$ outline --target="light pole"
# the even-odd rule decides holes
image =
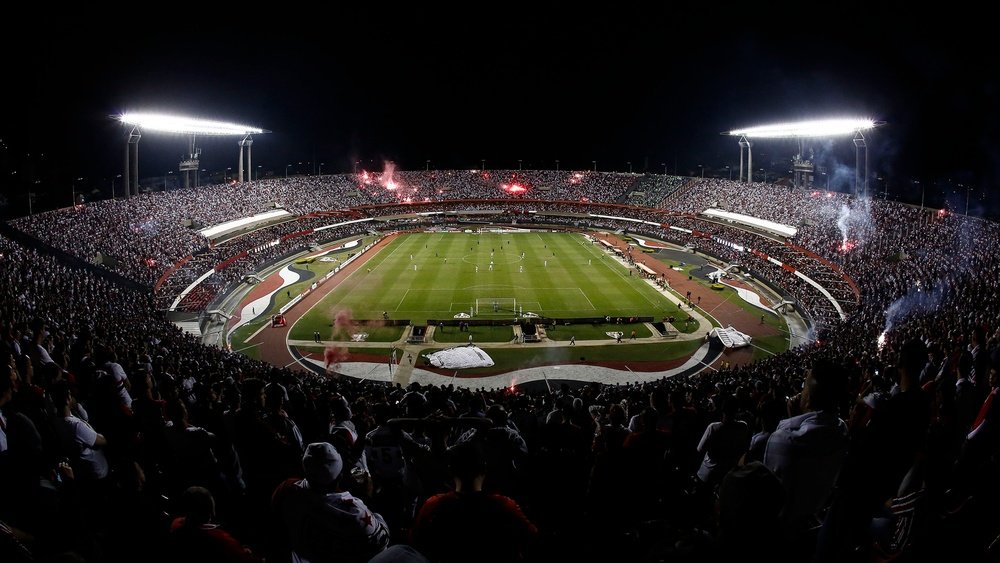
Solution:
[[[113,201],[115,198],[115,183],[117,178],[121,178],[121,174],[118,174],[118,175],[112,178],[111,187],[111,192]]]
[[[763,183],[765,183],[766,185],[767,181],[766,170],[762,168],[761,168],[758,170],[762,173]]]
[[[667,175],[667,167],[666,163],[662,163],[661,161],[660,165],[663,166],[664,171],[664,175]]]
[[[701,178],[704,178],[704,165],[699,164],[698,166],[700,169],[700,174]]]
[[[965,210],[965,215],[968,216],[969,214],[969,204],[970,200],[971,186],[967,186],[966,189],[967,194]],[[958,187],[962,187],[961,183]]]
[[[481,172],[484,172],[485,170],[485,159],[481,159]]]
[[[262,165],[258,165],[257,168],[257,178],[258,182],[261,178],[262,170]]]
[[[597,161],[596,160],[592,160],[593,167],[593,171],[595,172],[597,171],[596,164]]]
[[[430,160],[428,158],[425,162],[425,171],[429,171]]]
[[[286,180],[288,176],[288,170],[290,166],[293,166],[290,164],[286,164],[285,171],[285,176]]]
[[[231,180],[232,176],[231,172],[232,168],[231,167],[227,167],[226,172],[226,179],[227,181]]]
[[[319,175],[322,176],[322,168],[325,163],[321,163],[323,162],[319,163]]]
[[[627,165],[629,170],[630,175],[631,174],[633,170],[631,161],[627,161]]]
[[[732,170],[731,166],[727,165],[726,164],[725,168],[728,172],[729,180],[730,182],[732,179]]]
[[[560,161],[561,160],[557,159],[555,161],[555,170],[558,171],[560,170]]]
[[[517,160],[518,164],[518,170],[521,171],[522,169],[522,159],[519,159]]]

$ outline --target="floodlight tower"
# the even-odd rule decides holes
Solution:
[[[223,136],[242,136],[240,143],[240,181],[244,181],[243,170],[243,148],[247,146],[247,170],[250,170],[249,148],[252,143],[251,135],[267,133],[267,130],[238,124],[159,114],[143,113],[128,113],[116,116],[119,121],[132,127],[128,137],[128,145],[126,153],[125,173],[127,193],[131,194],[132,185],[137,196],[139,191],[137,163],[138,159],[138,142],[141,136],[141,130],[188,135],[188,153],[186,158],[179,163],[179,171],[184,172],[184,186],[190,188],[192,172],[195,186],[199,183],[200,160],[201,150],[196,147],[196,135]]]
[[[183,173],[183,187],[188,188],[193,186],[197,187],[199,184],[200,157],[201,149],[196,147],[196,135],[192,133],[189,137],[188,154],[187,158],[179,162],[178,170]]]
[[[252,170],[251,159],[251,153],[253,141],[251,135],[247,134],[244,138],[239,141],[240,153],[240,157],[238,169],[238,180],[240,183],[244,182],[244,146],[246,149],[245,159],[246,163],[246,168],[248,172]]]
[[[815,169],[814,160],[814,153],[810,147],[810,156],[806,159],[804,142],[803,138],[798,138],[798,153],[792,158],[793,187],[807,189],[812,186],[814,178]]]
[[[131,197],[133,186],[135,190],[135,195],[139,194],[138,175],[138,144],[141,137],[141,133],[138,126],[134,124],[127,137],[124,174],[126,193],[126,198]]]
[[[796,186],[807,187],[813,180],[813,162],[804,159],[802,139],[838,137],[853,134],[856,148],[856,170],[855,195],[867,196],[868,159],[866,141],[862,132],[880,126],[885,122],[868,119],[824,119],[790,123],[786,123],[753,127],[723,132],[724,135],[740,136],[741,158],[741,177],[742,175],[742,148],[746,147],[750,159],[750,139],[756,138],[773,139],[797,139],[799,143],[799,154],[795,157],[794,168]],[[752,161],[749,161],[748,183],[752,176]]]
[[[868,197],[868,154],[866,142],[862,130],[858,129],[855,133],[853,141],[856,148],[856,164],[855,187],[854,193],[855,197]],[[864,174],[862,175],[861,171],[862,159],[864,167]]]
[[[740,170],[738,180],[743,181],[744,162],[743,157],[743,149],[745,148],[747,153],[748,161],[747,167],[748,171],[747,178],[747,183],[752,182],[752,172],[753,168],[752,163],[752,154],[751,150],[752,144],[745,136],[741,136],[739,141],[740,151]]]

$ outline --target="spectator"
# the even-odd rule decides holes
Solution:
[[[482,445],[474,440],[457,445],[451,450],[449,463],[454,479],[454,491],[433,496],[426,501],[418,512],[411,535],[411,543],[420,552],[436,563],[457,563],[471,561],[494,563],[521,561],[529,554],[539,532],[512,499],[503,495],[486,493],[481,489],[487,474],[486,458]]]
[[[209,561],[221,563],[258,563],[262,561],[223,528],[214,522],[215,514],[215,502],[211,493],[205,488],[193,486],[185,490],[181,498],[181,515],[174,519],[170,527],[170,562],[175,563],[185,563],[197,561]]]
[[[747,451],[749,447],[750,435],[748,425],[736,417],[738,410],[737,402],[732,398],[723,399],[721,410],[722,416],[720,421],[709,424],[704,433],[696,450],[703,455],[701,466],[698,470],[696,475],[701,484],[712,489],[716,488],[725,474],[735,466],[739,460]]]
[[[364,563],[387,547],[389,540],[388,528],[381,515],[370,511],[364,502],[342,489],[343,458],[331,444],[324,442],[316,442],[308,445],[302,460],[305,479],[288,479],[276,489],[273,499],[273,509],[280,523],[280,534],[284,535],[294,562],[322,563],[327,562]]]
[[[783,484],[785,501],[781,516],[785,527],[794,533],[817,524],[820,510],[825,508],[830,498],[848,446],[848,427],[838,415],[837,406],[843,396],[843,368],[827,361],[817,360],[807,372],[800,401],[803,414],[782,420],[767,441],[763,462]]]

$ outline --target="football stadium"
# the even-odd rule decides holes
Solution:
[[[467,550],[513,550],[530,560],[641,560],[652,552],[679,560],[732,557],[734,538],[773,537],[776,560],[806,561],[818,546],[872,520],[865,502],[886,502],[887,539],[855,546],[852,557],[876,551],[886,557],[919,532],[932,548],[953,534],[970,543],[990,540],[996,444],[990,402],[997,384],[996,292],[984,290],[997,271],[997,224],[950,212],[794,185],[644,173],[538,170],[386,170],[239,181],[97,201],[15,219],[4,226],[1,268],[7,282],[5,343],[11,375],[1,394],[10,471],[74,480],[75,494],[96,523],[117,522],[132,541],[160,542],[164,513],[206,519],[197,502],[212,499],[217,518],[247,546],[278,559],[289,539],[273,539],[267,518],[273,501],[286,511],[303,510],[286,480],[302,477],[302,457],[325,456],[327,465],[304,467],[310,482],[329,477],[366,506],[359,515],[371,534],[343,559],[364,562],[391,544],[434,552],[450,541]],[[461,538],[437,531],[420,506],[448,488],[441,462],[469,446],[488,470],[481,487],[517,501],[483,513],[477,523],[451,522]],[[105,550],[107,558],[126,560],[111,545],[58,523],[63,504],[23,505],[42,492],[29,487],[4,496],[20,526],[34,530],[27,516],[57,519],[47,529],[53,550]],[[53,449],[69,431],[81,447]]]

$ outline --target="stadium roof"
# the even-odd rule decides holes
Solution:
[[[180,116],[151,113],[125,113],[116,117],[122,123],[136,126],[145,131],[156,131],[179,134],[191,134],[215,136],[237,136],[267,133],[268,131],[263,129],[239,124]]]

